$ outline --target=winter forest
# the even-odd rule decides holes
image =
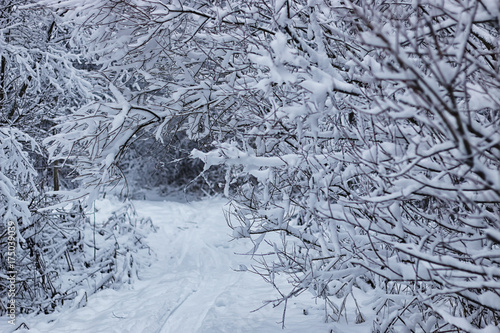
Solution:
[[[210,217],[210,202],[220,202],[222,228],[171,227],[173,239],[183,240],[184,258],[212,237],[220,237],[220,248],[237,264],[236,275],[249,274],[272,291],[241,313],[261,313],[280,306],[269,333],[304,323],[300,332],[461,332],[500,333],[500,2],[489,0],[0,0],[0,316],[7,331],[48,332],[22,320],[90,308],[92,297],[137,288],[155,259],[147,239],[167,226],[136,212],[149,193],[164,195],[179,193],[204,209],[189,213],[200,223]],[[232,280],[214,276],[207,268],[226,265],[221,255],[215,254],[192,265],[206,269],[197,289],[229,288]],[[166,328],[173,309],[165,326],[138,326],[129,332],[190,332]],[[191,332],[225,332],[218,319],[222,317],[222,310],[211,328],[204,324]],[[302,296],[315,306],[293,313],[293,303]],[[104,219],[102,214],[105,201],[115,206]],[[59,332],[99,332],[94,330],[63,330]],[[227,332],[264,332],[260,330],[229,330]],[[198,231],[201,244],[191,240]],[[163,203],[167,216],[172,203]],[[172,260],[182,256],[172,250]]]

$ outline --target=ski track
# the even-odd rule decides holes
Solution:
[[[158,257],[153,264],[139,272],[140,279],[128,289],[101,291],[89,297],[87,307],[66,309],[58,314],[18,317],[17,324],[25,322],[30,329],[15,331],[34,333],[40,332],[67,333],[89,332],[94,333],[191,333],[213,333],[330,332],[331,326],[323,323],[322,312],[310,297],[304,297],[311,315],[303,316],[304,304],[290,302],[287,309],[287,329],[282,330],[280,322],[282,318],[282,307],[273,308],[269,306],[255,312],[251,312],[263,305],[262,301],[276,296],[271,286],[264,283],[260,277],[247,272],[243,273],[234,270],[240,263],[251,264],[249,257],[234,255],[250,249],[239,242],[230,242],[230,230],[226,224],[222,210],[225,201],[221,199],[209,199],[191,203],[140,201],[133,202],[139,214],[151,217],[159,231],[148,236],[148,243]],[[2,317],[0,332],[12,332],[12,326],[5,326],[7,319]],[[112,201],[102,201],[100,205],[113,205]],[[110,207],[102,207],[104,212]]]

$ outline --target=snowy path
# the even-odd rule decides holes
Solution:
[[[230,231],[225,222],[222,210],[224,201],[219,198],[190,203],[152,201],[135,202],[136,209],[142,216],[150,216],[159,230],[148,237],[148,242],[158,257],[151,267],[139,272],[140,280],[129,289],[103,291],[89,297],[87,307],[70,309],[59,313],[42,316],[19,318],[18,323],[25,321],[30,329],[24,332],[56,332],[74,333],[78,332],[105,333],[115,332],[120,333],[187,333],[286,332],[330,332],[329,326],[322,323],[322,313],[308,294],[288,306],[287,313],[286,330],[281,329],[282,308],[266,307],[260,311],[250,312],[262,305],[262,300],[275,298],[274,290],[254,274],[237,272],[233,268],[238,267],[240,263],[249,264],[249,257],[234,255],[248,249],[239,242],[230,242]],[[0,331],[10,332],[13,328],[5,325],[6,320],[0,324]],[[310,315],[305,316],[302,311],[307,306]]]

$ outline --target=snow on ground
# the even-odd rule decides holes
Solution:
[[[151,266],[143,269],[139,273],[140,280],[128,288],[101,291],[89,297],[87,306],[67,308],[49,315],[18,316],[16,326],[25,321],[29,329],[15,331],[35,333],[45,332],[140,333],[200,333],[247,332],[257,333],[280,332],[319,332],[345,332],[346,326],[342,327],[332,323],[324,324],[322,307],[307,293],[289,301],[286,313],[286,328],[282,330],[280,322],[283,314],[283,306],[274,308],[269,305],[258,311],[251,312],[263,305],[263,300],[275,299],[277,293],[258,276],[249,272],[236,272],[240,264],[251,265],[249,256],[234,255],[245,252],[250,248],[241,242],[231,241],[230,230],[225,221],[222,209],[226,201],[222,199],[208,199],[200,201],[187,203],[173,201],[135,201],[134,205],[140,215],[151,217],[159,231],[148,236],[148,244],[156,254],[156,259]],[[120,204],[116,201],[102,200],[97,205],[101,218]],[[7,318],[1,317],[0,332],[11,332],[13,327],[7,324]],[[365,326],[360,332],[368,332],[369,328]]]

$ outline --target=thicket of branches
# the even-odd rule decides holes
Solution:
[[[50,164],[47,150],[43,140],[57,132],[53,129],[58,117],[65,116],[81,106],[92,94],[92,86],[89,79],[82,70],[85,66],[78,64],[77,47],[68,44],[72,26],[64,25],[60,12],[37,6],[29,6],[34,2],[13,0],[0,2],[0,249],[0,315],[13,313],[7,308],[14,299],[16,313],[49,312],[78,296],[80,301],[85,297],[105,287],[117,286],[135,279],[134,269],[140,264],[141,259],[131,260],[141,248],[147,249],[140,241],[150,225],[133,215],[133,207],[122,208],[106,223],[91,221],[88,214],[93,209],[80,200],[65,202],[56,196],[57,191],[78,188],[78,183],[71,183],[70,169],[56,161]],[[12,287],[11,281],[15,281],[15,291]]]
[[[221,167],[205,170],[203,162],[190,156],[193,149],[206,149],[211,146],[209,139],[199,140],[189,139],[184,131],[177,132],[174,130],[163,137],[163,142],[156,140],[150,132],[146,131],[137,135],[118,162],[117,166],[124,175],[124,184],[116,189],[120,191],[120,196],[141,199],[159,195],[164,196],[183,193],[189,198],[196,198],[213,195],[220,193],[220,187],[223,182],[223,171]]]
[[[254,270],[280,289],[273,277],[285,274],[294,288],[275,302],[281,303],[306,290],[325,300],[330,320],[342,318],[347,298],[357,303],[357,322],[373,320],[373,331],[438,331],[492,329],[500,321],[500,213],[500,139],[499,6],[492,1],[478,0],[409,1],[361,0],[306,1],[302,0],[266,1],[260,0],[204,1],[107,0],[86,2],[84,7],[71,1],[39,2],[64,12],[64,21],[73,29],[67,45],[78,46],[77,61],[88,71],[82,75],[93,82],[92,94],[57,125],[57,133],[46,141],[53,161],[72,163],[83,186],[70,194],[77,196],[121,179],[122,167],[132,160],[126,149],[144,132],[161,141],[175,130],[185,133],[189,139],[211,143],[194,151],[192,156],[204,160],[207,174],[212,166],[226,166],[225,192],[234,202],[230,223],[236,238],[252,238],[257,261]]]
[[[256,177],[258,183],[242,187],[235,208],[234,219],[235,237],[251,237],[255,244],[254,251],[262,255],[260,264],[254,269],[272,283],[277,274],[288,274],[294,289],[277,301],[283,302],[306,289],[325,300],[333,320],[341,318],[346,298],[370,297],[369,308],[358,307],[357,323],[367,319],[366,313],[375,312],[374,331],[400,330],[447,331],[454,327],[466,331],[498,324],[500,298],[498,281],[499,175],[499,113],[498,20],[493,7],[479,1],[419,2],[346,2],[333,7],[325,4],[283,7],[280,15],[294,14],[276,34],[268,49],[249,59],[270,69],[258,79],[257,87],[265,95],[268,108],[256,121],[259,125],[241,133],[240,140],[222,144],[219,150],[205,155],[207,163],[233,165],[236,177]],[[270,233],[280,233],[281,243],[268,237]]]
[[[356,321],[362,322],[374,311],[373,331],[401,330],[446,331],[455,327],[465,331],[498,325],[500,297],[498,281],[500,166],[499,126],[498,7],[482,1],[409,2],[361,1],[310,4],[295,1],[273,8],[257,7],[262,18],[271,18],[267,27],[276,31],[265,46],[257,38],[247,47],[250,64],[265,66],[262,70],[252,73],[245,83],[261,99],[259,104],[239,114],[252,116],[252,124],[240,128],[236,136],[208,154],[196,154],[210,164],[224,164],[232,168],[232,177],[249,179],[236,196],[233,220],[234,236],[254,239],[254,253],[261,255],[260,264],[253,268],[272,284],[276,275],[287,274],[294,289],[276,302],[284,302],[306,289],[326,301],[331,319],[340,320],[347,298],[370,297],[369,308],[359,305]],[[271,236],[278,233],[281,242]]]

